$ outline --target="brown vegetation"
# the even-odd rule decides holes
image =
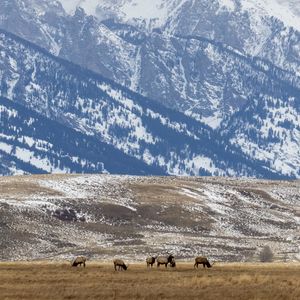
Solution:
[[[115,272],[112,264],[96,263],[92,262],[85,268],[71,268],[69,263],[4,263],[0,264],[0,289],[1,299],[115,299],[275,299],[300,299],[300,264],[219,264],[209,270],[199,269],[193,270],[193,262],[188,264],[178,263],[176,269],[147,269],[144,263],[139,265],[134,265],[126,272]]]

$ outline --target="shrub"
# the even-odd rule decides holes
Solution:
[[[270,247],[269,246],[265,246],[261,251],[259,255],[260,261],[263,262],[272,262],[273,258],[273,256],[274,256],[272,251]]]

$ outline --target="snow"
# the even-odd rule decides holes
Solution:
[[[9,109],[6,107],[2,105],[0,105],[0,113],[1,113],[5,112],[8,116],[9,118],[14,117],[18,116],[17,115],[17,111],[13,109]]]
[[[76,0],[59,0],[61,3],[65,11],[69,14],[74,14],[75,11],[77,7],[81,4],[85,4],[87,3],[86,1]],[[88,7],[92,8],[90,9],[94,8],[94,9],[91,14],[94,14],[95,12],[96,7],[95,2],[99,2],[97,1],[90,1],[89,0],[90,4]],[[86,6],[85,10],[87,8]],[[92,4],[94,5],[91,5]]]
[[[159,24],[156,25],[161,25],[165,22],[167,15],[167,6],[165,2],[166,1],[159,0],[143,1],[139,1],[133,0],[135,1],[128,1],[122,6],[121,11],[126,17],[128,19],[142,19],[147,20],[148,25],[152,19],[156,20],[155,19],[159,20]]]
[[[142,58],[141,53],[141,47],[138,47],[137,53],[136,56],[135,62],[131,68],[132,70],[133,68],[134,72],[132,76],[131,77],[131,82],[130,89],[134,91],[137,91],[138,89],[140,79],[141,69]]]
[[[177,10],[186,0],[154,0],[150,1],[140,0],[129,0],[125,1],[121,0],[118,0],[111,2],[111,0],[79,0],[75,1],[71,0],[60,0],[63,6],[67,13],[72,14],[74,13],[75,9],[79,6],[83,8],[87,14],[96,16],[101,18],[102,12],[106,17],[106,12],[109,16],[110,13],[115,14],[124,19],[124,21],[140,20],[146,22],[146,27],[162,26],[166,21],[169,15],[173,12]]]
[[[224,7],[230,11],[234,11],[235,9],[235,2],[232,0],[219,0],[220,6],[223,7]]]
[[[12,146],[6,143],[2,142],[0,142],[0,150],[1,150],[6,153],[9,154],[10,154],[12,150]]]
[[[11,155],[24,162],[29,163],[34,166],[40,169],[48,172],[51,173],[51,172],[56,173],[68,173],[71,171],[67,169],[68,168],[64,169],[54,168],[52,165],[50,160],[46,158],[42,158],[38,156],[36,156],[35,152],[28,149],[19,147],[20,146],[14,147],[6,142],[2,141],[1,143],[0,141],[0,150],[10,155]],[[30,143],[34,141],[30,138],[27,138],[27,142],[25,138],[25,142]]]
[[[49,29],[47,25],[43,24],[41,24],[40,27],[42,31],[43,32],[50,43],[50,51],[53,55],[58,56],[62,47],[60,44],[55,41],[51,34],[50,32],[49,34]]]
[[[108,0],[59,0],[68,14],[73,14],[77,6],[83,7],[87,14],[97,16],[97,11],[102,10],[108,12],[112,12],[123,18],[126,21],[130,21],[138,19],[146,21],[147,26],[154,26],[150,21],[154,22],[155,26],[161,26],[165,24],[168,18],[180,9],[184,3],[191,2],[188,0],[154,0],[150,1],[142,0],[116,0],[112,2]],[[241,0],[243,10],[248,11],[253,14],[262,18],[267,15],[276,17],[283,22],[286,26],[293,27],[300,31],[300,2],[297,0]],[[219,0],[220,7],[228,10],[232,12],[236,9],[236,1],[232,0]]]
[[[106,193],[111,196],[114,193],[122,189],[122,184],[129,178],[126,176],[96,175],[80,175],[60,180],[59,182],[55,181],[47,180],[39,180],[39,184],[43,187],[54,189],[61,194],[60,199],[74,199],[99,198],[97,203],[104,203],[108,200],[100,196],[104,193]],[[130,191],[128,195],[124,195],[119,198],[115,198],[110,202],[120,206],[126,207],[132,211],[136,211],[135,203],[130,197]],[[109,186],[114,186],[115,191],[109,191]]]
[[[286,26],[292,27],[300,31],[300,2],[297,0],[242,0],[242,6],[243,10],[248,11],[263,18],[267,15],[275,17],[282,21]]]

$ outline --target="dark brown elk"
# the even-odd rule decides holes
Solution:
[[[118,266],[118,270],[126,270],[128,269],[128,265],[125,264],[123,260],[119,259],[115,259],[113,260],[115,272],[117,269]]]
[[[79,265],[81,266],[82,264],[84,268],[86,265],[86,261],[87,259],[83,256],[77,256],[79,257],[75,257],[71,262],[71,266],[76,267]]]
[[[206,257],[199,256],[195,258],[195,261],[194,268],[197,267],[198,269],[198,265],[201,264],[202,264],[204,268],[207,267],[207,268],[211,268],[213,264],[210,264],[210,263]]]
[[[166,269],[168,264],[169,264],[169,262],[172,267],[176,266],[176,265],[175,261],[174,256],[170,255],[168,256],[158,256],[157,259],[157,267],[159,267],[161,265],[165,265]]]
[[[176,268],[176,263],[174,257],[170,263],[170,266],[174,268],[175,266]]]
[[[147,257],[146,259],[147,269],[150,265],[152,269],[154,262],[155,264],[156,257],[150,256],[151,257]]]

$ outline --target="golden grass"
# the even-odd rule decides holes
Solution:
[[[112,264],[87,262],[87,268],[72,268],[68,262],[36,262],[32,263],[0,263],[0,299],[108,299],[215,299],[300,299],[300,264],[219,264],[210,269],[193,270],[193,264],[178,263],[176,270],[162,268],[158,270],[155,266],[152,270],[147,270],[144,264],[136,265],[130,265],[128,271],[114,272]]]

